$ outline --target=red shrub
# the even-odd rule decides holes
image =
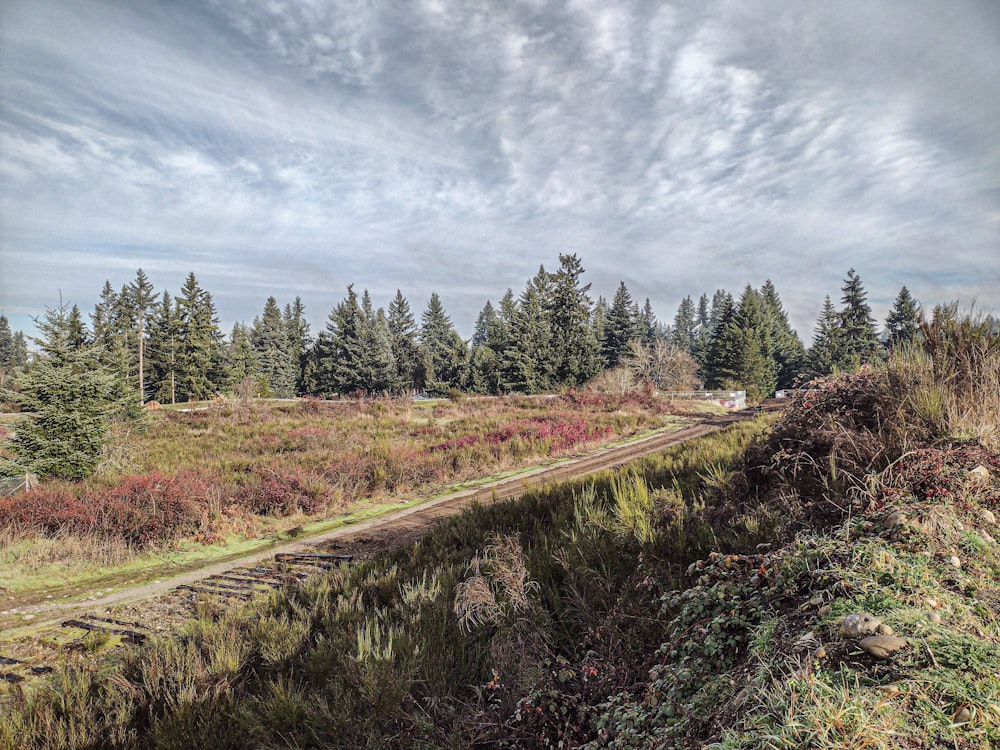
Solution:
[[[297,510],[307,513],[315,513],[321,510],[327,505],[329,498],[325,485],[315,476],[299,471],[290,471],[275,467],[265,467],[256,471],[237,492],[234,499],[237,505],[257,515],[287,515]]]
[[[115,487],[87,492],[82,501],[92,508],[95,518],[94,532],[100,537],[119,540],[135,548],[145,548],[184,537],[196,531],[200,518],[207,484],[190,473],[173,477],[154,472],[148,475],[128,477]]]

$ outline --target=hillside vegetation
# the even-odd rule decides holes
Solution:
[[[42,687],[7,698],[0,745],[11,747],[460,747],[983,748],[1000,744],[1000,554],[994,534],[1000,506],[1000,352],[995,335],[973,321],[955,319],[924,327],[922,344],[897,350],[882,367],[817,381],[775,422],[745,423],[614,472],[528,494],[520,500],[472,510],[404,549],[276,593],[266,603],[221,613],[206,603],[202,617],[176,638],[165,639],[94,671],[72,664]]]

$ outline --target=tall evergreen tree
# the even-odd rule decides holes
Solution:
[[[267,390],[274,398],[292,398],[295,394],[295,384],[298,367],[297,359],[291,351],[291,343],[286,323],[275,298],[271,296],[266,300],[262,315],[254,320],[251,336],[251,342],[258,359],[260,372],[267,384]]]
[[[421,317],[419,348],[420,365],[418,369],[417,386],[430,392],[441,393],[460,385],[463,379],[463,365],[468,357],[464,342],[456,331],[437,294],[433,292],[427,306]]]
[[[506,354],[510,367],[512,389],[526,393],[537,393],[551,388],[555,365],[550,355],[552,350],[551,333],[542,303],[542,291],[536,283],[529,283],[518,301],[511,327],[510,344]]]
[[[305,384],[306,378],[305,372],[308,351],[311,345],[310,328],[309,324],[305,317],[305,308],[301,298],[297,296],[293,302],[285,307],[282,315],[283,323],[288,341],[288,347],[295,369],[295,393],[303,393],[307,389]]]
[[[591,284],[582,284],[581,277],[584,272],[582,264],[575,254],[559,254],[560,267],[552,276],[551,298],[547,304],[543,301],[543,305],[547,307],[554,368],[556,382],[566,385],[580,385],[590,380],[600,370],[600,345],[591,324],[591,302],[588,294]]]
[[[138,268],[134,281],[127,285],[122,295],[127,297],[134,315],[135,329],[130,339],[135,342],[136,367],[138,378],[138,392],[140,403],[144,403],[146,399],[146,361],[145,352],[148,333],[149,319],[156,302],[156,297],[153,286],[142,269]]]
[[[494,329],[500,324],[500,317],[489,299],[477,317],[472,338],[469,365],[469,389],[477,393],[499,393],[499,373],[500,359],[497,353],[490,345],[491,340],[495,339]]]
[[[327,323],[325,344],[327,348],[322,365],[324,376],[323,390],[327,393],[347,394],[362,389],[358,374],[358,366],[361,359],[361,333],[363,313],[352,285],[348,285],[346,298],[336,305],[330,314]]]
[[[712,316],[716,320],[702,375],[707,388],[718,388],[730,384],[737,367],[737,341],[738,331],[732,330],[736,308],[732,296],[727,293],[717,294],[713,301]]]
[[[919,331],[920,308],[918,303],[912,296],[906,286],[902,286],[887,317],[885,326],[888,337],[887,345],[893,347],[911,342],[916,339]]]
[[[696,348],[696,334],[697,326],[696,309],[693,301],[689,294],[681,301],[674,319],[671,341],[672,346],[693,354]]]
[[[867,302],[867,294],[859,276],[852,267],[849,271],[842,288],[842,299],[843,307],[840,314],[840,356],[837,365],[846,369],[854,369],[865,363],[879,360],[882,352],[870,306]]]
[[[634,315],[634,304],[631,296],[623,280],[619,286],[611,305],[605,323],[604,329],[605,337],[602,343],[602,353],[608,367],[615,367],[628,352],[630,342],[639,338],[638,331]]]
[[[804,366],[805,349],[798,335],[791,326],[787,315],[774,284],[768,278],[760,292],[765,312],[772,324],[774,357],[777,365],[777,386],[781,388],[791,388]]]
[[[149,385],[155,399],[173,404],[177,402],[177,382],[179,354],[181,345],[180,318],[178,306],[169,293],[165,290],[151,316],[148,349],[150,356]]]
[[[244,322],[236,322],[232,330],[227,353],[227,367],[229,386],[233,388],[248,380],[255,380],[262,386],[267,386],[267,380],[261,371],[259,355],[252,342],[252,331]]]
[[[399,289],[389,305],[387,315],[387,323],[393,360],[396,370],[395,379],[400,389],[406,391],[413,389],[418,365],[417,326],[408,302]]]
[[[814,333],[813,341],[806,359],[807,370],[817,375],[826,375],[832,373],[840,357],[840,336],[839,317],[829,296],[825,296],[822,310],[818,318]]]
[[[71,308],[67,319],[68,341],[70,348],[75,349],[81,349],[88,345],[89,341],[89,335],[82,317],[79,307],[75,304]]]
[[[210,294],[199,285],[194,273],[189,273],[177,299],[178,325],[177,382],[178,397],[187,400],[199,400],[213,396],[221,385],[224,378],[223,367],[223,337],[219,328],[215,305]]]
[[[92,474],[98,466],[110,419],[117,415],[128,413],[120,402],[116,379],[100,361],[96,347],[75,345],[69,311],[64,304],[56,308],[47,308],[44,317],[34,322],[44,337],[36,340],[42,351],[31,366],[19,376],[17,391],[5,391],[0,398],[14,402],[29,414],[20,423],[11,444],[16,454],[16,461],[0,461],[0,473],[8,475],[29,471],[42,476],[55,476],[71,479],[83,479]]]
[[[359,387],[367,393],[380,393],[398,390],[391,344],[391,337],[386,316],[382,309],[375,311],[368,291],[364,290],[361,302],[362,317],[359,323],[359,360],[356,367],[359,380]]]
[[[640,335],[640,341],[647,346],[652,346],[655,342],[657,338],[657,320],[652,308],[649,298],[646,299],[638,318],[638,323]]]

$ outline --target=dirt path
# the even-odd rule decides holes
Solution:
[[[19,610],[32,615],[30,622],[0,631],[0,641],[12,641],[92,612],[104,611],[155,598],[173,591],[179,586],[198,584],[211,577],[223,576],[237,568],[243,569],[274,560],[276,555],[330,550],[345,551],[355,556],[366,557],[383,549],[404,543],[426,531],[441,520],[458,513],[473,502],[487,503],[518,496],[528,489],[617,467],[636,459],[718,430],[753,415],[739,413],[708,418],[691,426],[671,432],[659,433],[622,445],[601,449],[587,455],[451,494],[408,508],[390,512],[373,519],[290,542],[278,543],[245,555],[237,556],[147,584],[126,588],[86,601],[50,601]]]

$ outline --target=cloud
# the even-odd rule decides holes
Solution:
[[[668,320],[682,297],[773,279],[805,339],[826,293],[835,297],[847,268],[856,267],[879,298],[891,298],[902,283],[933,301],[977,295],[985,306],[1000,306],[1000,138],[1000,47],[996,6],[980,2],[945,8],[935,3],[851,2],[824,5],[615,3],[577,0],[560,5],[524,1],[489,5],[444,0],[388,6],[355,1],[173,3],[153,6],[38,0],[10,6],[0,27],[0,307],[36,313],[53,298],[53,282],[91,306],[106,276],[155,264],[168,286],[192,269],[219,298],[224,319],[251,319],[268,294],[288,299],[301,292],[318,323],[349,282],[391,295],[399,287],[416,303],[438,289],[460,327],[469,328],[481,303],[525,282],[542,262],[554,267],[558,252],[579,251],[599,293],[610,295],[621,277]]]

